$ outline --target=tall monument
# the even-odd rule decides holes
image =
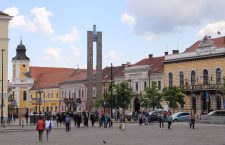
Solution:
[[[87,94],[88,110],[91,111],[93,103],[93,84],[96,84],[96,98],[102,97],[102,32],[97,32],[96,29],[96,25],[93,25],[93,31],[87,31]],[[96,62],[97,60],[96,67],[96,78],[93,78],[93,43],[96,42]],[[95,81],[94,83],[92,82]]]
[[[0,102],[1,108],[0,106],[1,114],[1,125],[2,123],[3,117],[7,117],[8,113],[8,95],[9,97],[8,90],[8,45],[9,41],[8,34],[8,28],[9,22],[13,17],[5,13],[0,11],[0,67],[1,65],[0,70],[0,93],[1,98],[0,100],[1,104]]]

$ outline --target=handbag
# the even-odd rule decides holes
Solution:
[[[51,121],[50,120],[49,129],[53,128],[52,127]]]

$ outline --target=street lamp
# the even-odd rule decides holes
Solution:
[[[2,86],[1,90],[2,88],[1,97],[1,125],[3,125],[3,83],[4,85],[3,81],[4,83],[3,78],[3,52],[6,50],[2,49],[1,52],[2,50]]]
[[[39,94],[39,102],[38,100],[39,108],[39,118],[40,116],[40,108],[41,98],[41,94],[43,91],[41,90],[37,90],[36,93],[36,102],[37,100],[37,94]],[[37,107],[37,102],[36,104],[36,109]]]

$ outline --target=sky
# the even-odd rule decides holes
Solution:
[[[19,44],[21,39],[27,50],[26,53],[30,60],[30,66],[62,67],[71,68],[87,68],[87,31],[93,30],[93,25],[96,25],[98,31],[102,31],[102,36],[103,68],[110,65],[117,66],[129,62],[133,64],[147,57],[152,53],[154,57],[161,56],[167,51],[171,54],[172,50],[177,49],[182,52],[198,40],[202,39],[206,35],[210,35],[212,38],[220,36],[216,33],[220,31],[222,37],[225,32],[225,14],[223,10],[225,6],[225,1],[221,0],[190,0],[186,1],[182,0],[99,0],[66,0],[62,1],[44,0],[0,0],[0,10],[14,17],[9,24],[9,74],[8,78],[12,79],[12,59],[16,54],[16,48]],[[94,57],[94,66],[96,60]],[[94,50],[94,56],[96,55]]]

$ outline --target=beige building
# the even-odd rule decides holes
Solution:
[[[212,110],[224,109],[224,101],[221,90],[222,85],[225,74],[225,37],[216,38],[212,39],[206,35],[202,40],[195,43],[185,51],[182,53],[178,53],[178,51],[174,51],[174,53],[170,55],[165,56],[164,67],[164,80],[165,86],[180,86],[184,91],[186,95],[185,100],[184,110],[189,112],[194,110],[199,115],[204,114]]]
[[[0,60],[1,64],[0,71],[0,80],[1,80],[0,84],[1,94],[3,90],[3,98],[4,98],[3,107],[3,116],[6,117],[7,117],[8,113],[8,95],[9,97],[8,90],[8,45],[9,41],[8,34],[8,29],[9,21],[13,18],[7,14],[0,11],[0,51],[1,49]],[[2,83],[3,85],[3,89],[2,91]],[[2,76],[3,76],[3,80],[2,81]],[[3,65],[3,69],[2,71],[2,67]],[[1,101],[1,99],[0,98],[0,103]],[[3,62],[1,61],[3,60]],[[3,75],[2,74],[3,71]],[[2,95],[1,96],[0,94],[1,97],[2,97]],[[1,106],[0,108],[1,110]],[[2,58],[3,56],[3,59]]]

